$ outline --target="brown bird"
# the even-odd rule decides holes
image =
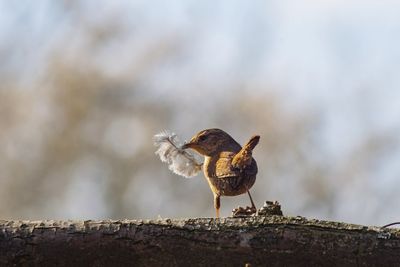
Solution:
[[[233,196],[248,193],[252,207],[240,208],[234,210],[234,215],[252,214],[257,211],[249,191],[255,182],[258,170],[256,162],[252,156],[252,151],[259,141],[260,137],[258,135],[251,137],[249,141],[242,147],[228,134],[222,130],[218,129],[206,129],[197,134],[187,143],[182,146],[183,150],[189,148],[196,151],[205,157],[203,169],[205,176],[214,195],[214,205],[217,217],[219,217],[220,201],[220,196]]]

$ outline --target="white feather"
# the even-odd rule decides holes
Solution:
[[[185,150],[181,149],[181,145],[176,134],[164,131],[154,136],[154,145],[159,148],[155,153],[159,156],[162,162],[166,162],[169,166],[170,170],[179,175],[183,176],[187,178],[192,177],[196,175],[200,172],[202,167],[202,163],[197,160],[194,155],[189,152]]]

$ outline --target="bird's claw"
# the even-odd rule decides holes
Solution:
[[[252,215],[256,213],[257,211],[258,210],[254,207],[249,207],[248,205],[246,208],[240,207],[237,208],[232,210],[232,216],[235,217],[244,217]]]

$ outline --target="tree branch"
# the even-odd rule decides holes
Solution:
[[[340,266],[353,265],[400,266],[400,230],[315,220],[308,220],[302,217],[266,216],[255,216],[253,217],[212,219],[208,218],[184,219],[101,221],[0,221],[0,266],[20,265],[35,266],[193,266],[243,266],[248,263],[254,266],[316,266]]]

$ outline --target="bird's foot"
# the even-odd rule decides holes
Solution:
[[[243,217],[250,216],[256,213],[257,211],[258,210],[254,207],[251,207],[247,206],[246,208],[242,207],[238,207],[238,208],[232,210],[232,216],[235,217]]]

